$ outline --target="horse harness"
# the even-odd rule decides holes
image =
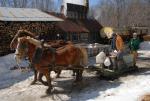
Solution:
[[[40,63],[41,60],[44,52],[51,52],[52,54],[52,58],[50,62],[51,63],[46,66],[41,66],[43,67],[47,67],[47,66],[52,68],[53,69],[54,68],[56,64],[55,63],[56,59],[55,54],[56,56],[56,49],[51,47],[46,47],[46,48],[42,46],[42,48],[38,47],[37,47],[35,52],[34,53],[32,58],[31,65],[37,64]]]
[[[50,47],[46,47],[41,44],[42,46],[42,48],[38,47],[37,47],[35,52],[34,53],[31,63],[31,68],[33,68],[32,65],[33,67],[35,63],[36,64],[40,63],[41,60],[44,53],[45,52],[51,52],[52,54],[52,58],[49,64],[44,66],[42,66],[44,70],[45,68],[44,67],[48,67],[50,68],[48,69],[54,70],[55,68],[56,67],[68,67],[68,69],[73,66],[68,65],[70,66],[62,65],[57,65],[59,64],[56,65],[56,56],[57,52],[56,54],[57,48]],[[63,47],[59,47],[63,49],[65,48]],[[75,69],[79,69],[81,68],[77,68]]]

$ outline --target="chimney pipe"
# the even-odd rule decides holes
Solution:
[[[89,0],[85,0],[85,5],[88,9],[89,7]]]

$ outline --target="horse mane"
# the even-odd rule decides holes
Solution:
[[[41,41],[38,40],[29,36],[27,36],[27,38],[31,44],[35,45],[37,47],[43,47],[41,45]]]
[[[26,30],[18,30],[17,34],[15,36],[12,40],[10,44],[10,48],[13,49],[15,45],[16,42],[17,44],[18,40],[16,40],[20,37],[29,36],[33,38],[35,37],[35,34],[32,33]]]

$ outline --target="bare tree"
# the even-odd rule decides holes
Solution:
[[[18,7],[18,2],[15,0],[13,0],[13,7]]]
[[[101,0],[96,7],[93,8],[96,9],[92,11],[94,11],[94,15],[97,20],[105,26],[120,27],[125,27],[134,25],[143,26],[150,26],[150,20],[149,22],[150,12],[150,0]]]
[[[1,0],[1,6],[4,7],[6,6],[6,0]]]
[[[25,8],[27,7],[27,0],[22,0],[22,7]]]

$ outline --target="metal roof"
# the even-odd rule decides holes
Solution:
[[[12,8],[4,7],[0,7],[0,21],[63,21],[63,20],[59,18],[48,14],[37,9],[29,8]]]
[[[88,29],[85,28],[85,27],[78,24],[68,19],[69,20],[66,19],[65,21],[57,23],[56,26],[57,26],[62,30],[66,32],[73,32],[71,33],[75,32],[80,33],[85,32],[89,32]]]
[[[99,24],[96,20],[92,19],[78,20],[65,19],[63,22],[59,22],[55,25],[57,26],[62,30],[66,32],[70,32],[83,33],[81,32],[85,33],[83,32],[87,33],[94,32],[99,32],[100,30],[101,28],[102,30],[102,25]]]

